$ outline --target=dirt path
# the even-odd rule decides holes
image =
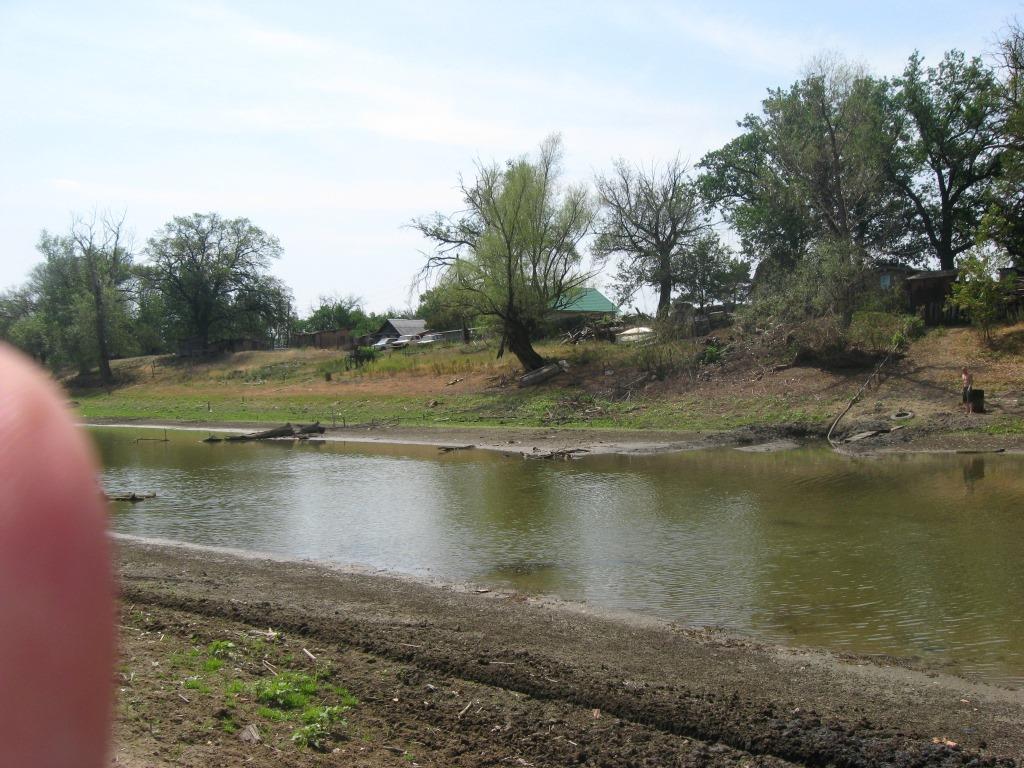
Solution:
[[[1024,758],[1024,694],[898,665],[762,645],[712,632],[687,630],[654,622],[608,617],[511,593],[431,586],[393,577],[343,572],[309,564],[242,558],[222,552],[118,540],[123,605],[117,761],[125,765],[525,765],[728,765],[945,766],[1011,764]],[[289,738],[297,723],[260,716],[253,694],[261,681],[288,670],[318,673],[325,707],[337,699],[341,684],[360,700],[323,753],[296,747]],[[258,745],[240,740],[238,734],[252,723],[262,735]],[[210,660],[228,637],[233,643],[221,666]]]

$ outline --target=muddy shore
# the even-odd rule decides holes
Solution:
[[[303,563],[240,556],[221,551],[116,538],[122,594],[122,661],[115,765],[461,765],[720,765],[911,766],[1012,765],[1024,760],[1024,692],[972,682],[894,660],[844,657],[812,650],[779,648],[715,632],[608,615],[514,593],[427,584],[401,578]],[[237,690],[274,671],[324,664],[361,702],[348,713],[347,732],[322,753],[294,747],[283,724],[259,720],[239,693],[227,704],[210,679],[189,690],[190,676],[170,664],[225,637],[239,644],[232,674],[240,677]],[[254,717],[262,736],[256,745],[216,723],[243,726]],[[276,643],[242,648],[244,638],[262,637],[270,627]]]
[[[829,426],[794,423],[744,427],[722,432],[680,432],[676,431],[498,427],[419,427],[391,426],[327,427],[322,439],[340,442],[466,447],[518,454],[542,453],[574,450],[587,453],[647,454],[726,447],[772,451],[794,448],[807,443],[824,443]],[[882,420],[853,420],[844,423],[836,435],[839,440],[866,430],[879,432],[869,439],[841,445],[841,452],[852,455],[923,452],[1024,452],[1024,435],[995,435],[970,429],[978,423],[967,416],[923,420],[912,427],[885,432],[893,426]],[[92,419],[85,426],[113,426],[193,430],[244,432],[266,429],[268,424],[208,421],[190,422],[151,420],[139,421],[104,419]]]

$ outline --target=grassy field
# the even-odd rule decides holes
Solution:
[[[810,366],[795,366],[754,340],[725,335],[716,343],[682,341],[641,347],[593,342],[579,345],[542,344],[539,351],[547,358],[568,360],[569,372],[542,386],[525,389],[516,386],[517,362],[511,355],[497,360],[493,346],[479,344],[424,350],[393,351],[362,367],[353,367],[342,352],[321,350],[288,350],[238,353],[199,363],[178,360],[170,356],[136,358],[114,362],[118,385],[108,390],[67,385],[84,419],[167,420],[183,422],[319,422],[330,425],[388,425],[422,427],[552,427],[718,431],[749,425],[797,423],[821,426],[840,411],[867,376],[863,370],[828,371]],[[865,417],[907,407],[924,415],[957,411],[959,365],[968,364],[995,402],[1011,402],[1024,384],[1024,357],[1017,348],[1023,326],[1002,330],[996,348],[984,348],[970,329],[937,330],[914,342],[903,359],[860,403],[851,415]],[[992,434],[1020,434],[1024,429],[1019,413],[1007,406],[980,427]]]

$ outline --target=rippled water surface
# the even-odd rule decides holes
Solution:
[[[434,448],[349,444],[201,444],[204,433],[168,431],[169,443],[138,439],[164,436],[152,430],[101,428],[89,430],[101,450],[107,491],[155,491],[158,498],[135,505],[117,504],[112,523],[118,532],[373,566],[452,581],[469,580],[509,585],[614,609],[629,609],[689,624],[722,626],[770,640],[856,652],[915,656],[1000,683],[1024,684],[1024,457],[1005,455],[919,455],[850,460],[817,448],[766,455],[725,450],[646,456],[596,456],[573,462],[526,461],[478,450],[441,455]]]

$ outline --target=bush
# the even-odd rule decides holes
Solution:
[[[697,346],[691,342],[659,342],[638,347],[636,354],[636,365],[641,372],[651,375],[658,379],[663,379],[684,372],[694,376],[700,357],[703,353],[698,351]]]
[[[991,255],[980,253],[973,253],[962,258],[958,265],[959,275],[952,287],[948,304],[958,308],[966,313],[974,324],[980,328],[987,342],[991,342],[991,328],[1005,313],[1012,294],[1015,278],[1011,276],[997,280],[993,273],[998,265]]]
[[[892,349],[903,349],[909,341],[920,336],[925,328],[922,319],[916,316],[874,311],[863,311],[854,314],[847,334],[850,342],[868,352],[887,352]]]

